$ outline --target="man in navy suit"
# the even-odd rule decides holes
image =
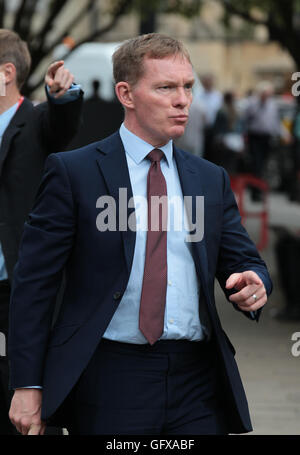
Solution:
[[[33,210],[25,226],[18,262],[15,270],[11,304],[9,350],[11,365],[11,386],[15,391],[10,411],[10,419],[22,434],[43,434],[48,421],[68,428],[70,434],[222,434],[248,432],[252,430],[246,398],[234,357],[234,348],[222,328],[214,303],[214,281],[216,277],[233,307],[253,320],[257,320],[272,288],[267,268],[242,225],[227,174],[222,168],[177,149],[172,141],[184,133],[192,98],[193,70],[188,53],[177,40],[160,34],[148,34],[126,41],[113,55],[116,93],[125,111],[125,119],[119,131],[104,140],[74,151],[52,155],[48,158],[44,175]],[[152,229],[153,213],[145,203],[152,194],[167,196],[158,211],[159,226]],[[55,298],[64,272],[66,282],[63,302],[53,327],[52,322]],[[167,229],[161,220],[168,220]]]

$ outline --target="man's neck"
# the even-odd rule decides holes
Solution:
[[[20,92],[16,89],[11,89],[13,90],[7,90],[7,92],[4,96],[0,96],[0,115],[2,114],[16,104],[19,100],[21,96]]]
[[[149,144],[156,148],[162,147],[168,143],[171,138],[168,140],[164,140],[156,139],[145,136],[144,132],[139,128],[138,128],[127,119],[129,118],[125,118],[124,123],[124,125],[128,131],[129,131],[133,134]]]

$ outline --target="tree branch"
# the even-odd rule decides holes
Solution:
[[[26,3],[26,7],[24,11],[21,19],[20,28],[22,35],[23,40],[28,41],[29,41],[30,30],[31,28],[32,23],[32,19],[35,13],[37,5],[39,0],[27,0]]]
[[[90,10],[94,1],[95,0],[89,0],[89,1],[78,14],[69,24],[57,39],[49,46],[45,49],[45,53],[46,55],[51,53],[62,41],[65,35],[66,31],[70,31],[71,32],[73,28],[74,28],[82,21],[85,16]]]
[[[121,0],[118,4],[117,8],[115,10],[114,15],[110,23],[103,27],[88,35],[77,43],[71,50],[67,51],[65,55],[62,56],[62,60],[66,58],[76,49],[84,43],[93,41],[100,36],[110,31],[117,23],[122,15],[124,15],[133,2],[133,0]],[[39,81],[32,86],[29,86],[27,90],[28,93],[32,93],[42,85],[44,81],[44,75]],[[49,48],[43,57],[49,54]]]
[[[47,55],[43,49],[45,41],[47,35],[52,29],[54,21],[60,13],[61,11],[68,2],[68,0],[54,0],[50,13],[46,19],[44,24],[39,32],[35,37],[31,47],[32,63],[31,71],[33,72],[37,67],[43,57]]]
[[[6,10],[5,0],[0,0],[0,28],[3,28],[4,26],[4,21]]]
[[[50,32],[48,31],[52,30],[53,24],[54,21],[68,2],[68,0],[54,0],[52,4],[50,13],[48,16],[37,37],[42,43],[44,39],[44,37]]]
[[[15,19],[13,27],[13,30],[21,36],[21,38],[23,38],[21,28],[21,22],[22,18],[26,5],[26,0],[22,0],[22,1],[15,15]]]
[[[121,0],[118,4],[117,8],[113,14],[113,18],[111,22],[105,26],[95,31],[81,40],[77,43],[69,54],[81,45],[85,43],[90,41],[94,41],[95,39],[111,30],[117,23],[122,15],[124,15],[133,2],[133,0]]]
[[[256,18],[247,11],[238,8],[231,3],[230,0],[219,0],[229,14],[236,15],[246,20],[247,21],[252,23],[256,25],[261,25],[268,26],[268,22],[264,20]]]

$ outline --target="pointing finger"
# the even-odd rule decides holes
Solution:
[[[226,285],[226,289],[230,289],[234,287],[236,285],[240,278],[241,274],[239,273],[233,273],[227,280]]]
[[[50,72],[55,74],[58,69],[64,65],[64,61],[62,60],[55,62],[50,65],[48,69],[47,73]]]
[[[51,88],[54,82],[54,79],[56,74],[59,69],[63,67],[64,63],[64,62],[62,59],[61,61],[55,62],[50,65],[47,71],[45,78],[45,83]]]

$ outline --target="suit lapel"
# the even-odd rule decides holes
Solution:
[[[31,111],[32,106],[31,102],[24,98],[24,101],[20,107],[15,114],[4,133],[2,140],[0,151],[0,177],[2,172],[3,166],[6,159],[13,139],[20,131],[22,127],[25,123],[28,117],[28,113],[30,109]]]
[[[133,196],[125,152],[119,133],[115,134],[105,139],[98,144],[99,157],[97,157],[97,164],[107,186],[109,194],[113,197],[116,202],[117,208],[117,214],[119,211],[120,195],[119,190],[122,188],[127,190],[126,200],[126,207],[128,207],[128,202]],[[191,217],[190,222],[195,223],[195,196],[205,196],[203,185],[204,176],[195,171],[190,162],[189,155],[182,152],[174,146],[174,154],[178,170],[181,185],[184,196],[193,196],[193,211]],[[207,250],[204,237],[201,241],[192,243],[192,252],[197,272],[201,280],[203,291],[207,294],[208,272]],[[121,232],[128,271],[130,273],[133,259],[136,235],[133,230],[128,228]],[[134,213],[134,209],[128,209],[128,217]],[[120,212],[117,221],[117,229],[119,225]]]
[[[205,196],[205,191],[203,183],[205,178],[200,173],[196,172],[192,165],[188,154],[184,153],[175,147],[174,148],[174,154],[178,171],[183,194],[183,196],[192,196],[193,206],[192,213],[187,213],[190,223],[196,223],[196,217],[195,210],[196,208],[196,196]],[[197,242],[192,242],[192,248],[191,248],[198,276],[201,278],[202,288],[208,298],[208,267],[207,252],[205,240],[205,235],[202,240]]]
[[[128,167],[125,152],[119,133],[118,132],[100,142],[97,148],[100,153],[97,159],[97,164],[106,183],[109,194],[115,199],[117,210],[117,231],[122,223],[121,233],[124,249],[124,253],[129,274],[132,266],[133,259],[136,235],[134,230],[128,228],[127,220],[129,216],[134,216],[134,208],[128,209],[128,202],[133,196]],[[122,189],[121,194],[119,189]]]

